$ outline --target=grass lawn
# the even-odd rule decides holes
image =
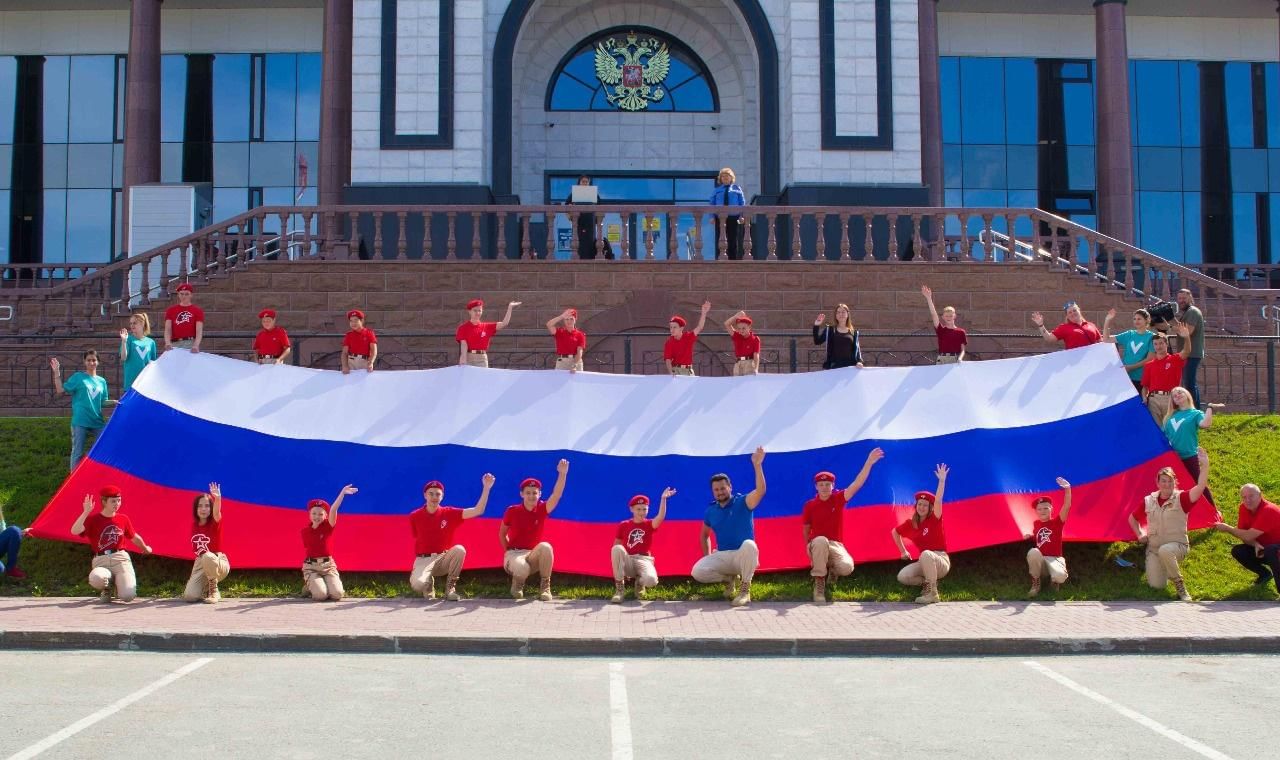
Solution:
[[[70,445],[67,419],[0,419],[0,502],[10,523],[29,525],[63,480]],[[1211,486],[1228,522],[1234,523],[1239,485],[1255,481],[1272,500],[1280,495],[1280,416],[1216,415],[1213,428],[1201,436],[1212,459]],[[1172,598],[1172,593],[1150,589],[1141,579],[1142,552],[1136,545],[1120,544],[1068,544],[1071,579],[1056,597],[1047,587],[1041,598],[1065,600],[1156,600]],[[1028,586],[1024,559],[1026,544],[1017,543],[957,554],[952,574],[941,584],[945,600],[1003,600],[1024,598]],[[1274,585],[1253,586],[1253,575],[1239,567],[1228,553],[1234,538],[1212,531],[1192,534],[1192,550],[1184,566],[1189,589],[1196,599],[1276,600]],[[21,565],[30,576],[22,582],[0,577],[0,595],[88,595],[92,592],[85,580],[90,555],[83,545],[31,539],[23,543]],[[915,594],[896,583],[897,561],[860,565],[851,578],[840,580],[833,593],[837,600],[911,600]],[[220,589],[227,596],[284,596],[297,594],[301,587],[299,571],[234,571]],[[179,596],[190,569],[190,561],[134,556],[140,590],[145,596]],[[347,595],[355,597],[413,596],[404,573],[343,573]],[[753,585],[753,598],[764,600],[808,600],[812,585],[806,572],[760,575]],[[555,588],[558,598],[608,598],[613,588],[607,580],[557,574]],[[671,578],[649,593],[651,598],[695,600],[720,597],[722,587]],[[466,596],[505,597],[508,583],[500,571],[465,571],[460,588]],[[1138,566],[1124,569],[1113,561],[1121,555]]]

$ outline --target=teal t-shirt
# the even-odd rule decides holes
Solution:
[[[1204,418],[1204,413],[1197,409],[1183,409],[1173,413],[1164,423],[1164,432],[1172,447],[1179,457],[1185,459],[1197,455],[1199,428],[1200,423]]]
[[[131,335],[126,338],[126,355],[123,366],[123,391],[128,391],[138,376],[147,365],[157,359],[157,346],[155,341],[149,337],[135,338]]]
[[[75,427],[82,427],[95,429],[102,428],[105,424],[102,414],[103,404],[107,400],[108,392],[106,380],[100,376],[91,376],[83,372],[76,372],[64,382],[63,388],[71,397],[72,418],[71,425]]]
[[[1122,352],[1122,362],[1127,365],[1136,363],[1145,359],[1152,351],[1152,343],[1155,333],[1149,330],[1144,333],[1140,333],[1135,330],[1127,330],[1116,335],[1115,339]],[[1130,378],[1136,381],[1141,380],[1142,368],[1140,367],[1128,371]]]

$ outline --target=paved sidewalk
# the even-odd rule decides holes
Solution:
[[[738,610],[723,602],[653,602],[612,605],[600,601],[526,602],[471,600],[453,603],[415,599],[350,599],[325,604],[299,599],[232,599],[213,605],[167,600],[104,604],[93,598],[0,598],[0,649],[116,649],[157,651],[346,652],[577,655],[686,655],[979,654],[1280,652],[1280,604],[1267,602],[1157,603],[1127,602],[1103,603],[952,602],[923,607],[904,603],[840,603],[821,607],[803,603],[756,603]]]

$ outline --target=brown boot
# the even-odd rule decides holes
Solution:
[[[625,593],[625,580],[615,580],[615,591],[613,596],[611,597],[610,602],[614,604],[619,604],[623,601]]]
[[[552,600],[551,581],[550,576],[541,578],[539,600],[544,602]]]
[[[634,585],[634,593],[637,601],[645,599],[646,594],[646,590],[641,584],[639,579],[637,578]]]
[[[1035,597],[1040,593],[1042,580],[1040,576],[1031,576],[1031,582],[1030,589],[1028,593],[1028,597]]]
[[[436,598],[434,576],[430,574],[427,575],[426,583],[422,595],[425,600],[433,600]]]
[[[725,593],[725,598],[732,600],[737,596],[739,592],[740,576],[735,576],[726,584]]]
[[[731,601],[731,606],[740,607],[749,604],[751,600],[751,581],[742,580],[737,594]]]
[[[1180,600],[1186,602],[1190,602],[1194,600],[1186,589],[1185,582],[1182,578],[1173,579],[1173,584]]]
[[[518,601],[524,599],[524,592],[525,580],[518,580],[513,577],[512,584],[510,590],[511,595],[513,599]]]
[[[202,602],[213,604],[220,601],[221,597],[218,586],[218,580],[211,578],[206,581],[206,594]]]
[[[460,597],[457,591],[458,576],[449,576],[447,579],[446,586],[445,599],[448,601],[458,601]]]
[[[920,596],[915,599],[915,602],[921,604],[931,604],[939,601],[939,597],[937,591],[936,584],[924,580],[922,587],[922,592]]]
[[[813,592],[813,601],[817,604],[822,604],[826,603],[826,590],[827,580],[826,576],[815,576],[813,580],[814,581]]]

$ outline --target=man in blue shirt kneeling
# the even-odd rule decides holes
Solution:
[[[759,550],[754,538],[753,512],[765,495],[766,485],[762,465],[765,454],[763,447],[757,447],[751,458],[755,475],[755,489],[745,495],[734,493],[728,475],[721,473],[712,476],[711,485],[714,501],[707,507],[700,536],[703,557],[692,568],[692,578],[701,583],[728,582],[727,596],[732,597],[732,606],[743,606],[749,603],[751,582],[759,563]],[[714,532],[717,550],[711,551],[711,536]]]

